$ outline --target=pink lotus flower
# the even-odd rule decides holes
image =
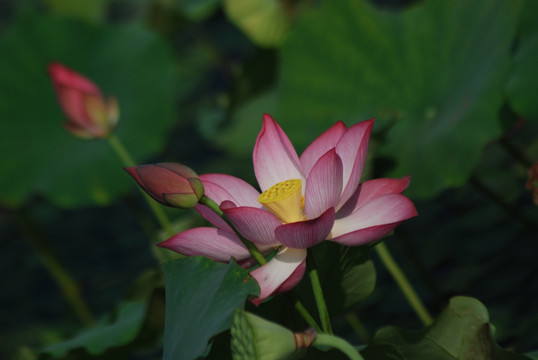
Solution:
[[[181,208],[193,208],[204,194],[204,187],[197,174],[191,169],[184,165],[173,163],[159,163],[155,164],[127,167],[125,169],[144,190],[148,194],[157,201],[166,206]]]
[[[305,270],[306,249],[326,240],[352,246],[367,244],[381,238],[390,232],[401,222],[417,215],[416,209],[410,200],[401,194],[409,184],[409,177],[398,179],[378,179],[359,183],[365,162],[373,120],[363,121],[349,128],[342,122],[336,123],[319,137],[298,157],[290,141],[281,128],[269,115],[265,115],[262,129],[258,136],[253,155],[255,174],[262,192],[261,194],[253,187],[240,179],[224,174],[208,174],[200,176],[205,188],[205,194],[217,203],[241,235],[255,244],[263,253],[277,247],[278,252],[268,263],[252,271],[252,275],[259,283],[261,290],[260,296],[253,301],[256,305],[270,296],[293,288],[301,279]],[[249,253],[237,236],[223,220],[206,207],[199,204],[195,208],[217,228],[206,227],[191,229],[178,234],[159,245],[186,255],[203,255],[217,261],[227,262],[232,256],[241,263],[250,260]]]
[[[51,63],[48,69],[60,104],[68,119],[64,126],[68,131],[77,136],[88,139],[102,138],[107,137],[116,125],[118,120],[119,112],[117,101],[112,97],[105,101],[98,87],[92,82],[83,76],[58,63]]]

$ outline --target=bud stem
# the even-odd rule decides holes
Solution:
[[[225,215],[223,211],[220,208],[218,204],[208,197],[203,195],[199,202],[204,205],[208,207],[212,210],[224,220],[234,231],[248,250],[252,256],[258,263],[258,264],[263,265],[267,263],[267,261],[261,253],[253,243],[247,239],[241,236],[236,230],[234,226]]]
[[[424,325],[428,326],[432,324],[433,320],[431,316],[415,291],[405,274],[396,262],[390,253],[386,245],[382,241],[374,247],[378,254],[383,264],[392,276],[400,288],[400,289],[415,312]]]
[[[172,237],[175,233],[169,220],[161,206],[148,195],[139,187],[138,187],[143,196],[150,208],[161,227],[165,232],[168,237]],[[122,162],[124,166],[129,167],[136,166],[136,163],[120,140],[112,132],[107,138],[111,146],[114,150]],[[165,260],[161,255],[155,255],[159,258],[158,260],[162,262]]]
[[[347,355],[350,360],[363,360],[363,358],[357,350],[353,346],[343,339],[330,334],[319,333],[314,341],[312,345],[319,348],[326,347],[330,347],[335,348],[339,350],[346,355]]]

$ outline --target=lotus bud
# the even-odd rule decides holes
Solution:
[[[308,347],[312,344],[316,337],[316,332],[312,329],[302,333],[293,333],[285,327],[269,321],[250,313],[237,309],[235,312],[231,328],[231,341],[232,355],[234,360],[278,360],[285,359],[291,356],[296,350]]]
[[[112,97],[105,101],[99,89],[92,81],[81,75],[58,63],[53,63],[48,66],[49,73],[57,95],[58,100],[63,111],[67,117],[67,121],[63,126],[73,134],[82,138],[89,139],[104,138],[108,136],[117,124],[119,115],[119,108],[116,99]]]
[[[157,201],[167,206],[179,208],[193,208],[204,194],[204,186],[196,173],[187,166],[176,163],[158,163],[124,168],[141,187],[145,192]]]

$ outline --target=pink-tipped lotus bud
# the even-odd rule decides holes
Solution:
[[[63,111],[67,117],[67,121],[63,126],[69,131],[75,135],[87,139],[103,138],[108,136],[117,124],[119,113],[119,108],[116,99],[112,97],[105,101],[99,89],[92,81],[81,75],[58,63],[53,63],[48,66],[49,73],[57,95],[58,100]]]
[[[188,167],[177,163],[159,163],[125,168],[126,171],[133,177],[146,193],[162,204],[172,207],[183,208],[193,208],[204,194],[204,186],[196,173]]]

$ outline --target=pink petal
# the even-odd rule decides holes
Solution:
[[[304,185],[304,178],[298,156],[289,139],[279,125],[268,115],[264,113],[263,126],[257,138],[253,153],[253,160],[256,178],[261,189],[263,191],[280,182],[291,179],[301,179]]]
[[[222,174],[205,174],[199,176],[205,188],[205,195],[220,205],[224,201],[228,200],[233,202],[238,206],[247,206],[261,208],[262,206],[257,200],[260,194],[255,188],[243,180],[233,176]]]
[[[400,224],[400,222],[395,222],[395,223],[383,225],[375,226],[351,232],[329,240],[348,246],[358,246],[370,243],[378,240],[384,237],[394,230],[394,228]]]
[[[281,292],[289,290],[295,286],[300,281],[304,274],[305,268],[305,261],[307,253],[306,249],[300,249],[282,248],[268,263],[254,270],[250,273],[256,280],[260,287],[260,296],[251,301],[257,306],[268,297]]]
[[[294,288],[302,279],[304,275],[306,268],[306,260],[303,260],[301,263],[290,276],[280,287],[275,294],[278,294],[286,292]]]
[[[227,206],[227,209],[222,208],[226,215],[242,236],[258,245],[265,246],[276,246],[280,245],[275,235],[275,229],[283,223],[274,216],[274,215],[265,210],[251,207],[235,207],[231,208]]]
[[[334,148],[330,150],[317,161],[307,179],[305,189],[305,202],[304,209],[307,219],[317,218],[328,209],[337,205],[339,201],[342,190],[342,162]]]
[[[221,217],[208,207],[204,205],[200,204],[196,204],[195,208],[202,216],[203,217],[212,224],[221,229],[233,232],[233,231],[226,222]]]
[[[228,262],[232,257],[239,261],[250,257],[250,253],[234,233],[210,227],[200,227],[181,232],[173,236],[167,240],[158,244],[158,246],[166,248],[187,256],[196,256],[198,255],[205,256],[215,261],[222,262]]]
[[[338,210],[353,194],[358,187],[366,159],[368,149],[369,139],[374,122],[373,120],[369,120],[360,122],[352,126],[341,138],[336,147],[336,151],[342,160],[343,166],[343,178],[344,188],[340,202],[336,209]]]
[[[300,160],[304,174],[308,177],[314,165],[326,152],[335,147],[343,134],[347,131],[347,127],[343,122],[339,121],[332,126],[312,142],[301,155]]]
[[[401,193],[408,187],[410,180],[410,175],[399,179],[385,178],[370,180],[360,184],[356,191],[345,204],[337,213],[336,217],[339,218],[344,217],[352,213],[361,206],[366,203],[379,196],[392,193]]]
[[[89,117],[86,111],[85,104],[85,98],[84,94],[78,90],[67,87],[60,86],[57,91],[57,96],[60,104],[65,114],[70,121],[78,126],[83,127],[87,127],[92,125],[92,121]]]
[[[406,197],[400,194],[386,194],[373,199],[359,208],[353,213],[346,217],[335,220],[333,228],[331,232],[331,238],[335,239],[345,234],[359,230],[375,226],[391,224],[403,221],[417,215],[416,209],[411,201]]]
[[[166,193],[175,193],[186,194],[193,193],[193,190],[187,178],[177,173],[178,170],[186,167],[180,164],[168,163],[160,163],[156,164],[152,164],[135,166],[134,169],[138,176],[136,179],[140,179],[142,187],[149,193],[153,194],[159,197]],[[131,174],[130,168],[125,169]]]
[[[330,234],[334,221],[334,208],[329,208],[319,217],[315,219],[286,224],[279,226],[275,231],[277,239],[285,246],[295,248],[303,249],[314,246],[322,241]]]
[[[92,81],[59,63],[51,63],[48,67],[49,73],[53,82],[55,86],[64,86],[73,88],[86,93],[92,93],[100,96],[100,92],[99,89]]]

